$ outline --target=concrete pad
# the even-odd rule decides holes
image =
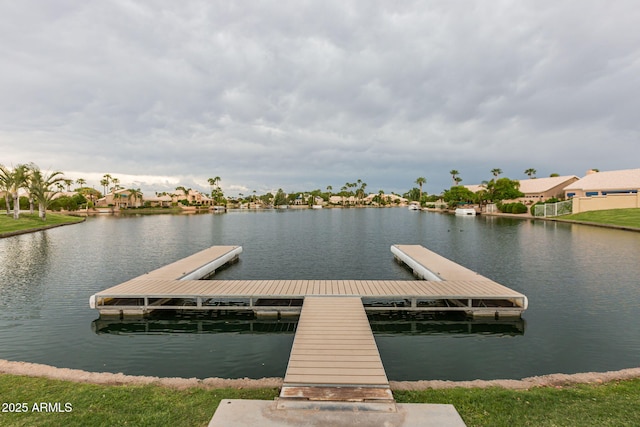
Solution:
[[[340,427],[376,426],[387,427],[467,427],[453,405],[443,404],[396,404],[397,411],[390,413],[367,411],[362,404],[354,405],[350,408],[343,403],[338,406],[325,402],[309,406],[305,409],[277,409],[277,401],[224,399],[220,404],[209,424],[209,427],[246,427],[250,426],[271,427],[323,427],[327,426]]]

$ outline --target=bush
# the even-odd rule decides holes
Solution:
[[[28,210],[30,207],[29,197],[21,196],[19,198],[19,206],[21,210]]]
[[[518,202],[519,203],[508,203],[504,204],[500,203],[497,204],[498,209],[503,213],[507,213],[520,214],[526,213],[528,210],[526,206],[522,203]]]
[[[522,203],[514,203],[512,207],[512,213],[516,214],[520,214],[527,213],[528,210],[526,206]]]

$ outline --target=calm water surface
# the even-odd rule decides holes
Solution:
[[[245,248],[239,263],[219,273],[215,279],[413,279],[409,273],[395,263],[389,249],[392,244],[421,244],[457,262],[528,296],[530,305],[521,322],[470,322],[441,319],[376,316],[371,322],[389,379],[395,380],[516,378],[560,372],[604,371],[640,366],[640,261],[640,234],[592,227],[487,217],[469,218],[396,209],[327,209],[302,211],[231,212],[226,214],[89,218],[86,223],[0,240],[0,358],[43,363],[64,367],[142,375],[197,377],[259,377],[284,375],[296,322],[260,322],[245,318],[223,318],[180,315],[127,322],[98,320],[97,312],[88,308],[89,295],[213,245],[241,245]]]

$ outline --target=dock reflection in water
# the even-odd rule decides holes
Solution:
[[[451,315],[440,317],[419,318],[408,316],[400,319],[396,316],[370,315],[369,319],[371,327],[375,336],[390,335],[445,335],[468,334],[508,336],[515,336],[524,335],[526,323],[524,319],[504,319],[496,320],[487,318],[483,319],[466,319],[462,316],[457,318]]]
[[[150,317],[136,319],[102,318],[94,320],[90,326],[95,334],[133,335],[138,334],[158,335],[165,334],[222,334],[226,333],[245,334],[295,334],[298,319],[262,320],[256,319],[250,314],[233,314],[213,317],[195,314],[177,316],[164,314]],[[491,319],[467,320],[449,315],[444,317],[426,316],[388,316],[381,313],[368,316],[374,335],[428,335],[471,334],[509,336],[524,335],[525,323],[524,319],[496,320]]]
[[[222,334],[226,333],[267,334],[294,334],[296,329],[297,321],[293,319],[281,320],[255,320],[252,315],[235,314],[212,317],[194,314],[178,316],[163,314],[165,315],[138,319],[100,318],[93,321],[91,327],[94,333],[101,334],[129,335],[134,334]]]

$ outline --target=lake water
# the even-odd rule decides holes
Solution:
[[[295,322],[259,322],[247,317],[229,317],[172,315],[128,322],[99,320],[97,312],[88,308],[89,295],[213,245],[243,245],[240,262],[220,272],[214,279],[414,279],[407,270],[395,263],[389,248],[392,244],[420,244],[529,297],[529,307],[521,321],[479,322],[426,317],[380,316],[370,319],[388,377],[393,380],[442,379],[458,380],[516,378],[560,372],[604,371],[640,366],[640,261],[640,233],[538,221],[490,217],[462,217],[397,209],[342,209],[234,212],[224,214],[170,215],[127,217],[102,216],[88,219],[85,223],[0,240],[0,358],[49,364],[54,366],[140,375],[195,377],[267,377],[284,375],[295,330]]]

